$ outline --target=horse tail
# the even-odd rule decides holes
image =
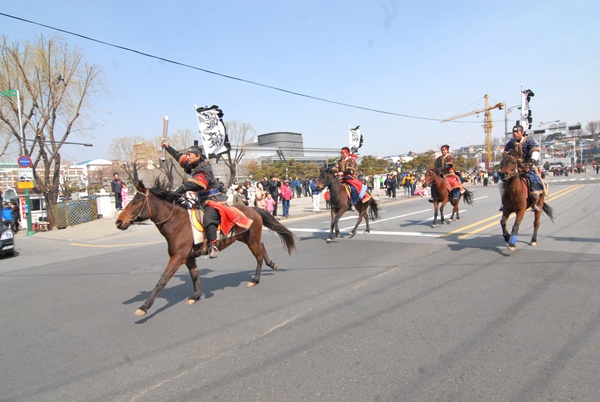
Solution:
[[[375,220],[379,218],[379,206],[373,197],[369,202],[369,207],[368,211],[370,219]]]
[[[542,209],[542,210],[551,220],[554,224],[554,212],[553,208],[546,203],[544,202]]]
[[[252,207],[257,211],[261,217],[263,222],[263,225],[272,231],[278,234],[281,240],[285,250],[291,255],[292,251],[296,250],[296,246],[295,242],[296,236],[288,229],[283,225],[272,215],[261,208]]]
[[[470,191],[466,189],[465,190],[463,194],[463,199],[468,205],[472,206],[474,203],[473,196],[473,192]]]

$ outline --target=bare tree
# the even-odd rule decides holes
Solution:
[[[70,50],[68,45],[59,38],[46,39],[42,36],[38,37],[35,42],[25,42],[23,46],[18,43],[10,44],[5,35],[0,41],[0,87],[19,90],[21,96],[22,114],[22,126],[19,128],[17,104],[11,104],[11,109],[7,115],[4,108],[0,108],[0,118],[5,124],[6,130],[21,144],[25,154],[32,157],[34,178],[44,197],[48,207],[49,227],[55,227],[53,210],[59,194],[59,178],[61,162],[60,150],[71,133],[81,133],[85,123],[91,115],[92,101],[105,90],[100,78],[100,67],[86,63],[82,53]]]
[[[585,127],[585,132],[586,130],[587,134],[591,136],[593,140],[596,140],[600,134],[600,121],[591,121],[590,123],[589,121]]]
[[[229,182],[227,183],[227,187],[230,187],[237,178],[237,168],[243,158],[250,140],[252,140],[256,132],[252,125],[248,123],[240,122],[235,120],[225,122],[227,135],[232,146],[231,151],[224,156],[223,160],[226,166],[229,168],[230,174]]]

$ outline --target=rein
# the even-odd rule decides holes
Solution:
[[[512,179],[514,177],[519,175],[518,169],[518,165],[517,161],[514,157],[510,156],[506,158],[506,159],[510,158],[514,160],[514,168],[509,171],[507,171],[503,169],[502,172],[502,176],[503,174],[502,180],[505,181]]]
[[[140,216],[144,208],[146,205],[149,213],[149,219],[153,220],[152,219],[152,210],[149,203],[148,199],[150,194],[149,189],[146,189],[145,193],[141,193],[145,198],[140,209],[136,215],[132,220],[137,220]],[[163,224],[169,220],[170,220],[174,213],[175,207],[175,201],[173,201],[172,204],[172,210],[170,214],[166,219],[159,222],[155,222],[155,225],[159,225]]]

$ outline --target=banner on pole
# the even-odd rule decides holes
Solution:
[[[195,104],[195,108],[199,125],[199,129],[205,154],[209,158],[214,157],[218,161],[220,155],[229,152],[230,148],[231,148],[224,124],[222,120],[223,114],[222,110],[215,105],[203,107],[197,107]]]
[[[349,133],[349,146],[351,153],[356,154],[357,154],[359,148],[362,146],[363,142],[363,137],[361,133],[360,132],[360,126],[356,126],[355,128],[350,128]]]

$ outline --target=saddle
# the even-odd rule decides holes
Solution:
[[[358,193],[355,187],[347,183],[342,183],[345,189],[347,195],[354,205],[358,204],[358,202],[364,203],[369,201],[372,197],[371,193],[368,189],[366,185],[363,185],[361,193]]]
[[[248,230],[254,221],[249,218],[241,211],[237,208],[219,203],[209,201],[211,207],[218,210],[220,218],[220,224],[217,229],[217,240],[224,240],[240,234]],[[205,239],[205,230],[202,224],[204,213],[204,209],[193,207],[188,209],[192,230],[195,245],[203,244]]]

